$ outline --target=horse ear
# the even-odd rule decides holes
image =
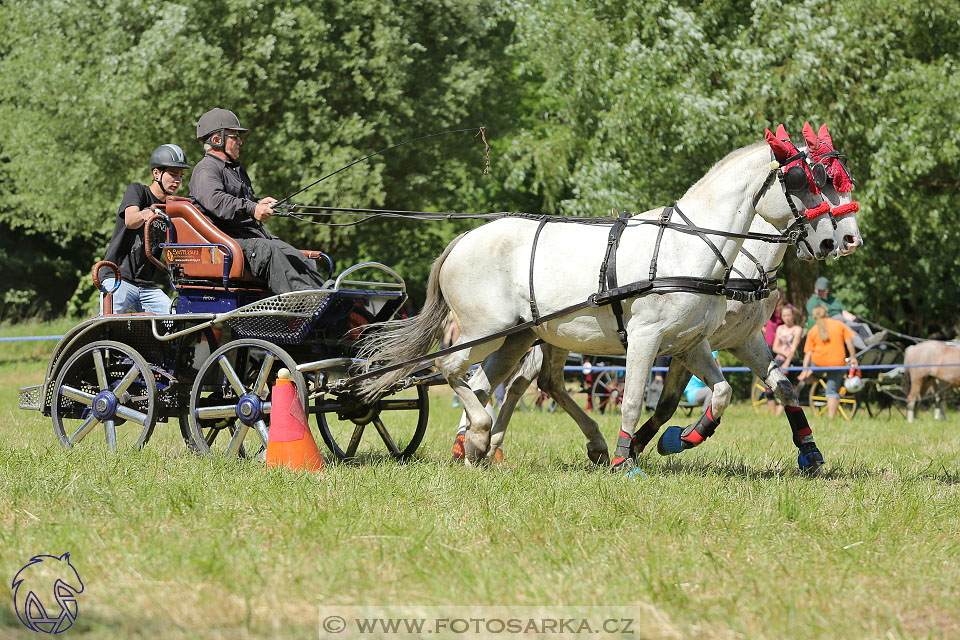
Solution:
[[[813,153],[816,153],[821,145],[820,141],[814,133],[813,129],[809,122],[805,122],[802,129],[802,134],[807,146],[808,150]]]
[[[769,129],[765,129],[765,138],[767,142],[778,161],[782,162],[793,154],[794,150],[791,143],[785,142],[778,137],[771,133]],[[780,128],[782,129],[782,124]]]
[[[818,133],[818,137],[820,142],[824,143],[830,146],[831,150],[835,148],[832,142],[832,139],[825,122],[821,127]]]
[[[784,140],[790,140],[790,137],[783,124],[780,124],[777,129],[776,134],[777,138]]]

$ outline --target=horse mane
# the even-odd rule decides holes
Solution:
[[[739,161],[742,157],[755,152],[760,148],[768,148],[766,141],[760,141],[732,151],[712,165],[710,169],[696,182],[685,191],[684,196],[690,193],[699,187],[704,183],[714,179],[719,171],[724,168],[729,164]]]

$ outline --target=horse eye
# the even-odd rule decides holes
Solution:
[[[788,191],[801,191],[806,187],[808,182],[804,168],[798,165],[790,168],[784,176],[784,185]]]

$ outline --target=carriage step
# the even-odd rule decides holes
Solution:
[[[19,408],[27,410],[40,410],[40,398],[42,385],[35,385],[19,389]]]

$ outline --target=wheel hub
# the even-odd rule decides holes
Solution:
[[[238,418],[244,423],[248,425],[252,425],[263,417],[263,402],[256,394],[246,394],[241,397],[236,406],[235,411]]]
[[[118,404],[117,398],[115,394],[108,390],[100,392],[94,399],[92,406],[92,410],[95,417],[99,420],[103,420],[111,417],[115,415]]]

